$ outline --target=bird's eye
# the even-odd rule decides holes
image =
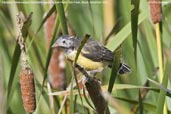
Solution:
[[[63,43],[65,43],[65,40],[63,40]]]

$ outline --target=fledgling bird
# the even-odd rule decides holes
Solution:
[[[100,72],[107,66],[111,67],[112,65],[113,59],[114,61],[114,56],[113,52],[108,49],[102,45],[102,44],[95,40],[90,38],[87,41],[84,45],[80,53],[76,63],[80,66],[86,71],[95,73]],[[60,36],[52,46],[53,47],[60,47],[64,49],[65,50],[65,54],[68,60],[69,59],[70,61],[74,61],[76,56],[77,51],[81,43],[82,39],[74,36],[63,35],[65,36]],[[130,67],[127,65],[123,63],[120,63],[120,66],[118,70],[118,73],[121,74],[127,73],[131,71]]]

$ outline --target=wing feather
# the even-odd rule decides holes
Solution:
[[[84,46],[81,52],[82,55],[94,61],[100,62],[99,61],[109,62],[113,61],[114,54],[113,53],[113,52],[108,49],[98,42],[94,40],[91,39],[90,38]]]

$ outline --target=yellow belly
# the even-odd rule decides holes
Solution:
[[[77,61],[77,64],[84,68],[84,69],[88,71],[93,70],[102,70],[104,68],[104,64],[101,62],[95,62],[85,57],[81,54],[80,54]],[[72,54],[67,55],[67,58],[71,60],[72,61],[74,61],[75,60],[76,52],[75,50],[73,53],[72,51]]]

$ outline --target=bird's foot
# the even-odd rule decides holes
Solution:
[[[101,85],[102,84],[100,80],[95,77],[88,77],[87,79],[87,77],[83,75],[82,82],[83,86],[84,85],[87,83],[91,83],[93,81],[99,81],[97,82]]]

